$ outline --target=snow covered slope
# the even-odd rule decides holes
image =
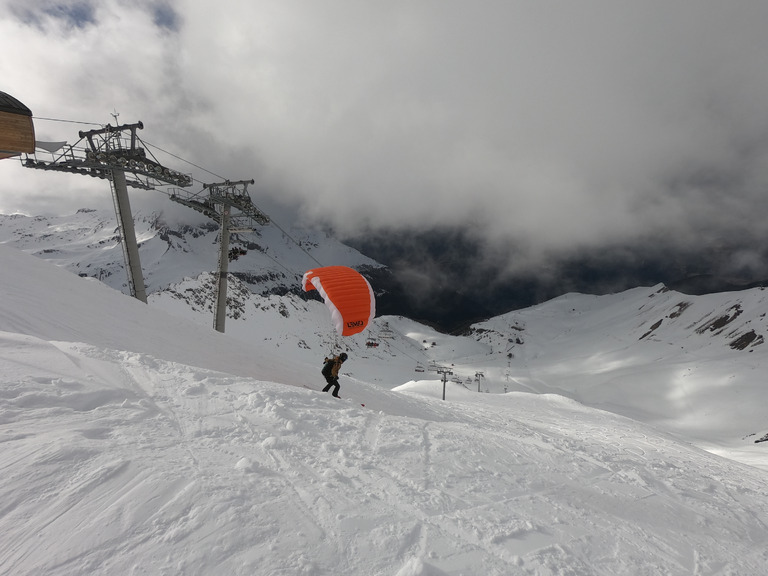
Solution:
[[[768,367],[768,347],[763,340],[768,332],[768,291],[759,288],[738,292],[690,296],[671,291],[661,285],[608,296],[569,294],[536,307],[510,313],[473,327],[473,336],[492,347],[495,362],[488,361],[490,377],[499,391],[499,381],[508,381],[508,389],[560,393],[585,404],[619,413],[681,434],[707,449],[761,465],[766,451],[752,441],[768,433],[768,415],[764,407],[765,374]]]
[[[762,470],[693,447],[685,411],[667,411],[675,433],[551,393],[478,394],[467,389],[465,378],[484,371],[483,386],[581,394],[596,404],[630,410],[631,402],[609,386],[627,387],[623,380],[662,382],[675,358],[697,358],[685,383],[706,383],[706,373],[735,374],[735,379],[707,387],[714,414],[737,393],[745,405],[762,404],[758,386],[736,387],[758,378],[752,368],[762,366],[761,346],[733,349],[728,334],[694,329],[720,317],[700,312],[725,306],[721,301],[705,306],[679,326],[659,310],[640,319],[642,303],[667,301],[670,312],[676,305],[669,293],[645,290],[602,299],[570,295],[544,306],[496,319],[473,338],[448,338],[403,318],[378,319],[375,348],[363,342],[342,379],[342,401],[301,385],[310,382],[317,388],[318,366],[303,353],[316,342],[303,314],[284,315],[267,304],[262,318],[284,337],[276,342],[218,333],[199,323],[138,302],[92,279],[81,278],[27,254],[0,244],[0,443],[0,573],[24,576],[101,574],[366,575],[398,576],[475,575],[764,574],[768,563],[768,491]],[[448,402],[440,401],[441,384],[434,380],[412,381],[415,361],[451,363],[462,383],[448,382]],[[645,416],[646,406],[684,401],[693,387],[648,386],[634,415]],[[760,319],[740,296],[743,321]],[[714,432],[728,429],[720,419],[712,418]],[[387,386],[365,379],[366,373],[376,373]],[[610,327],[623,313],[626,323]],[[760,291],[748,296],[759,305]]]

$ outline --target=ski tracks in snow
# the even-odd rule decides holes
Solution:
[[[603,576],[644,572],[650,553],[659,571],[677,575],[727,573],[728,565],[760,569],[765,566],[766,491],[757,477],[736,484],[741,465],[689,450],[669,437],[617,416],[591,411],[559,396],[508,395],[474,399],[472,405],[397,394],[391,412],[360,407],[313,391],[230,376],[132,354],[63,344],[54,361],[69,366],[66,379],[53,382],[42,371],[3,391],[3,420],[8,442],[0,463],[7,478],[0,508],[0,528],[7,533],[0,565],[13,574],[200,573],[301,575],[350,574],[426,576],[445,574],[593,574]],[[40,537],[54,547],[45,565],[35,564],[34,544]],[[32,449],[25,453],[25,419],[34,419]],[[385,393],[375,400],[386,408]]]

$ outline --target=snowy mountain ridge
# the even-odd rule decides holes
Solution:
[[[124,269],[124,260],[114,213],[102,210],[82,209],[73,214],[47,217],[18,215],[0,215],[0,241],[53,262],[79,275],[97,278],[113,288],[127,293],[127,279]],[[246,253],[229,263],[230,273],[247,285],[252,292],[262,294],[296,291],[304,271],[332,258],[334,263],[356,267],[378,267],[377,263],[318,230],[293,227],[286,231],[269,224],[252,232],[232,235],[231,246]],[[162,212],[145,213],[136,212],[134,221],[141,262],[148,294],[163,290],[188,278],[196,278],[202,274],[215,271],[218,265],[218,224],[193,216],[187,221],[168,221]]]
[[[49,252],[57,233],[37,241],[37,230],[15,234],[0,238],[0,263],[5,271],[0,302],[0,501],[0,572],[24,576],[92,574],[275,574],[408,576],[477,575],[763,575],[768,564],[767,443],[754,443],[768,432],[764,409],[766,292],[760,289],[692,297],[654,286],[607,296],[573,294],[476,324],[465,336],[449,336],[401,316],[379,316],[369,332],[342,341],[334,336],[324,304],[287,294],[247,295],[229,318],[226,335],[213,331],[207,303],[176,297],[206,282],[203,274],[151,293],[148,306],[91,278],[80,278],[61,269],[66,261],[77,269],[77,249]],[[321,392],[320,357],[340,347],[351,351],[342,376],[342,401]],[[154,271],[155,282],[190,267],[171,263]],[[451,370],[443,402],[441,377],[429,369],[436,364]]]
[[[624,325],[626,333],[617,333],[615,337],[628,341],[665,342],[671,344],[683,337],[690,341],[693,348],[726,345],[734,350],[753,351],[765,343],[764,334],[768,333],[768,319],[766,315],[766,295],[763,288],[701,296],[692,296],[673,291],[660,284],[654,287],[633,289],[617,295],[593,296],[574,294],[567,294],[543,304],[521,311],[514,311],[485,322],[476,323],[468,332],[479,340],[497,346],[506,346],[512,355],[514,347],[523,343],[509,340],[508,335],[525,331],[525,318],[531,316],[539,318],[550,316],[557,318],[555,332],[546,337],[554,339],[577,329],[591,331],[596,328],[608,331],[611,326]],[[632,322],[621,322],[631,318]]]

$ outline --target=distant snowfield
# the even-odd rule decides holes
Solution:
[[[607,297],[568,295],[537,308],[511,313],[477,326],[473,337],[449,338],[403,318],[379,318],[371,334],[346,343],[353,353],[344,370],[341,401],[320,392],[319,359],[335,342],[323,329],[323,305],[281,312],[278,296],[229,325],[226,336],[212,331],[209,318],[184,318],[164,312],[162,297],[146,306],[93,280],[85,280],[22,252],[0,245],[0,489],[0,573],[18,575],[371,575],[404,576],[476,575],[764,575],[768,566],[768,497],[766,444],[753,444],[768,428],[763,409],[764,344],[737,351],[728,344],[746,331],[766,334],[764,291],[691,298],[653,287]],[[450,367],[460,382],[447,381],[445,402],[437,375],[413,370],[434,361]],[[741,312],[723,330],[706,327],[738,302]],[[692,302],[679,315],[681,299]],[[365,346],[375,335],[378,347]]]

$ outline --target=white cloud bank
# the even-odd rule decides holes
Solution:
[[[765,71],[767,5],[763,2],[598,2],[396,2],[380,3],[269,1],[124,2],[119,0],[65,2],[0,0],[0,50],[20,55],[0,61],[1,88],[30,106],[35,116],[106,123],[117,110],[120,122],[144,121],[142,138],[229,179],[256,178],[256,195],[298,205],[305,216],[330,220],[342,232],[366,227],[453,224],[471,227],[492,241],[514,242],[533,255],[637,241],[644,236],[662,236],[675,245],[718,245],[733,239],[735,230],[747,244],[764,234],[768,183],[768,76]],[[38,213],[65,204],[74,208],[93,200],[110,201],[103,182],[24,169],[11,160],[0,164],[0,210]],[[37,119],[38,139],[75,139],[79,126]],[[167,157],[167,163],[208,182],[216,179]]]

